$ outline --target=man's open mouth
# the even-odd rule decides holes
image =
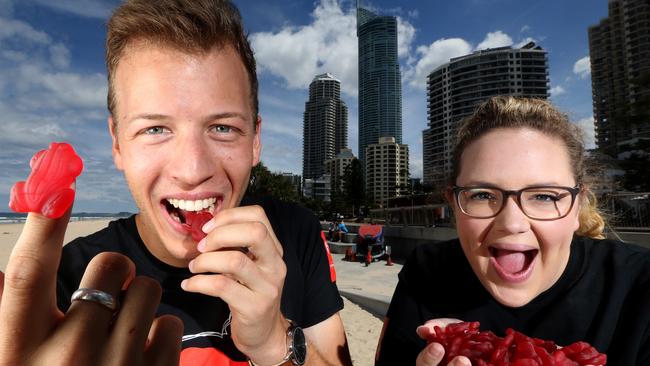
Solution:
[[[182,224],[186,224],[188,220],[188,216],[194,215],[198,213],[207,213],[214,214],[215,204],[218,198],[214,197],[212,198],[208,198],[201,200],[165,199],[163,202],[169,214],[173,219]]]

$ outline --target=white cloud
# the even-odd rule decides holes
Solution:
[[[261,72],[268,72],[281,78],[289,89],[306,89],[315,75],[325,72],[329,72],[342,81],[342,92],[352,95],[357,95],[357,55],[356,16],[352,11],[344,12],[339,5],[336,0],[322,0],[312,14],[313,22],[307,26],[297,27],[287,26],[277,32],[263,32],[252,34],[250,38]]]
[[[586,149],[592,149],[596,147],[595,140],[595,136],[594,117],[587,117],[573,122],[583,130],[583,135]]]
[[[526,25],[525,25],[520,29],[520,33],[522,33],[529,32],[530,30],[530,26]]]
[[[566,93],[566,90],[560,85],[559,85],[552,87],[550,90],[551,97],[555,97]]]
[[[448,62],[451,58],[469,54],[472,50],[472,46],[466,41],[460,38],[452,38],[450,39],[441,39],[434,42],[428,46],[420,46],[416,49],[418,60],[413,68],[405,71],[405,78],[412,87],[424,90],[426,87],[426,79],[429,73],[439,66]]]
[[[533,42],[537,43],[537,40],[531,37],[526,37],[517,43],[513,45],[513,48],[521,48],[525,45],[531,42]]]
[[[398,57],[403,58],[409,56],[410,52],[411,45],[414,40],[416,31],[413,25],[399,17],[397,18],[398,38]]]
[[[106,19],[110,16],[111,12],[115,5],[115,4],[107,0],[58,0],[54,1],[50,0],[32,0],[39,4],[61,12],[65,12],[84,17]]]
[[[584,79],[590,76],[591,71],[590,66],[590,56],[586,56],[582,58],[575,62],[573,69],[574,74],[579,75],[580,79]]]
[[[49,48],[51,60],[54,66],[58,68],[64,69],[69,67],[70,63],[70,51],[63,43],[58,43],[53,45]]]
[[[343,93],[355,97],[358,93],[358,48],[356,32],[356,12],[355,8],[343,9],[340,2],[336,0],[320,0],[312,14],[312,22],[304,26],[286,26],[276,32],[261,32],[252,34],[250,38],[261,73],[267,72],[280,78],[287,88],[294,89],[306,89],[314,76],[321,73],[330,72],[342,82],[341,89]],[[400,57],[408,57],[415,34],[415,28],[407,21],[398,16],[398,53]]]
[[[19,20],[4,18],[0,18],[0,41],[15,38],[41,44],[47,44],[51,42],[50,37],[44,32],[36,30],[29,24]]]
[[[476,48],[476,50],[480,50],[507,46],[511,46],[513,44],[513,40],[510,36],[499,30],[488,33],[485,38]]]

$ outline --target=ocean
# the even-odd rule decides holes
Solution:
[[[104,220],[110,220],[125,217],[132,215],[133,214],[128,212],[112,213],[90,213],[83,212],[79,213],[73,213],[71,216],[70,221]],[[27,215],[22,213],[4,212],[0,212],[0,224],[19,223],[24,223],[26,219]]]

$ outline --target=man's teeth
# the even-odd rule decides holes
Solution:
[[[170,199],[166,200],[174,207],[182,210],[189,211],[201,211],[205,209],[209,209],[209,211],[213,211],[215,202],[216,202],[216,198],[208,198],[201,200],[192,200]]]

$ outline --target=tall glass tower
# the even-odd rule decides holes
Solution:
[[[357,4],[357,19],[359,91],[359,158],[365,167],[365,148],[369,145],[378,143],[380,137],[394,137],[397,144],[402,144],[401,80],[400,69],[398,60],[397,31],[397,22],[395,17],[389,16],[379,16],[361,7]]]

